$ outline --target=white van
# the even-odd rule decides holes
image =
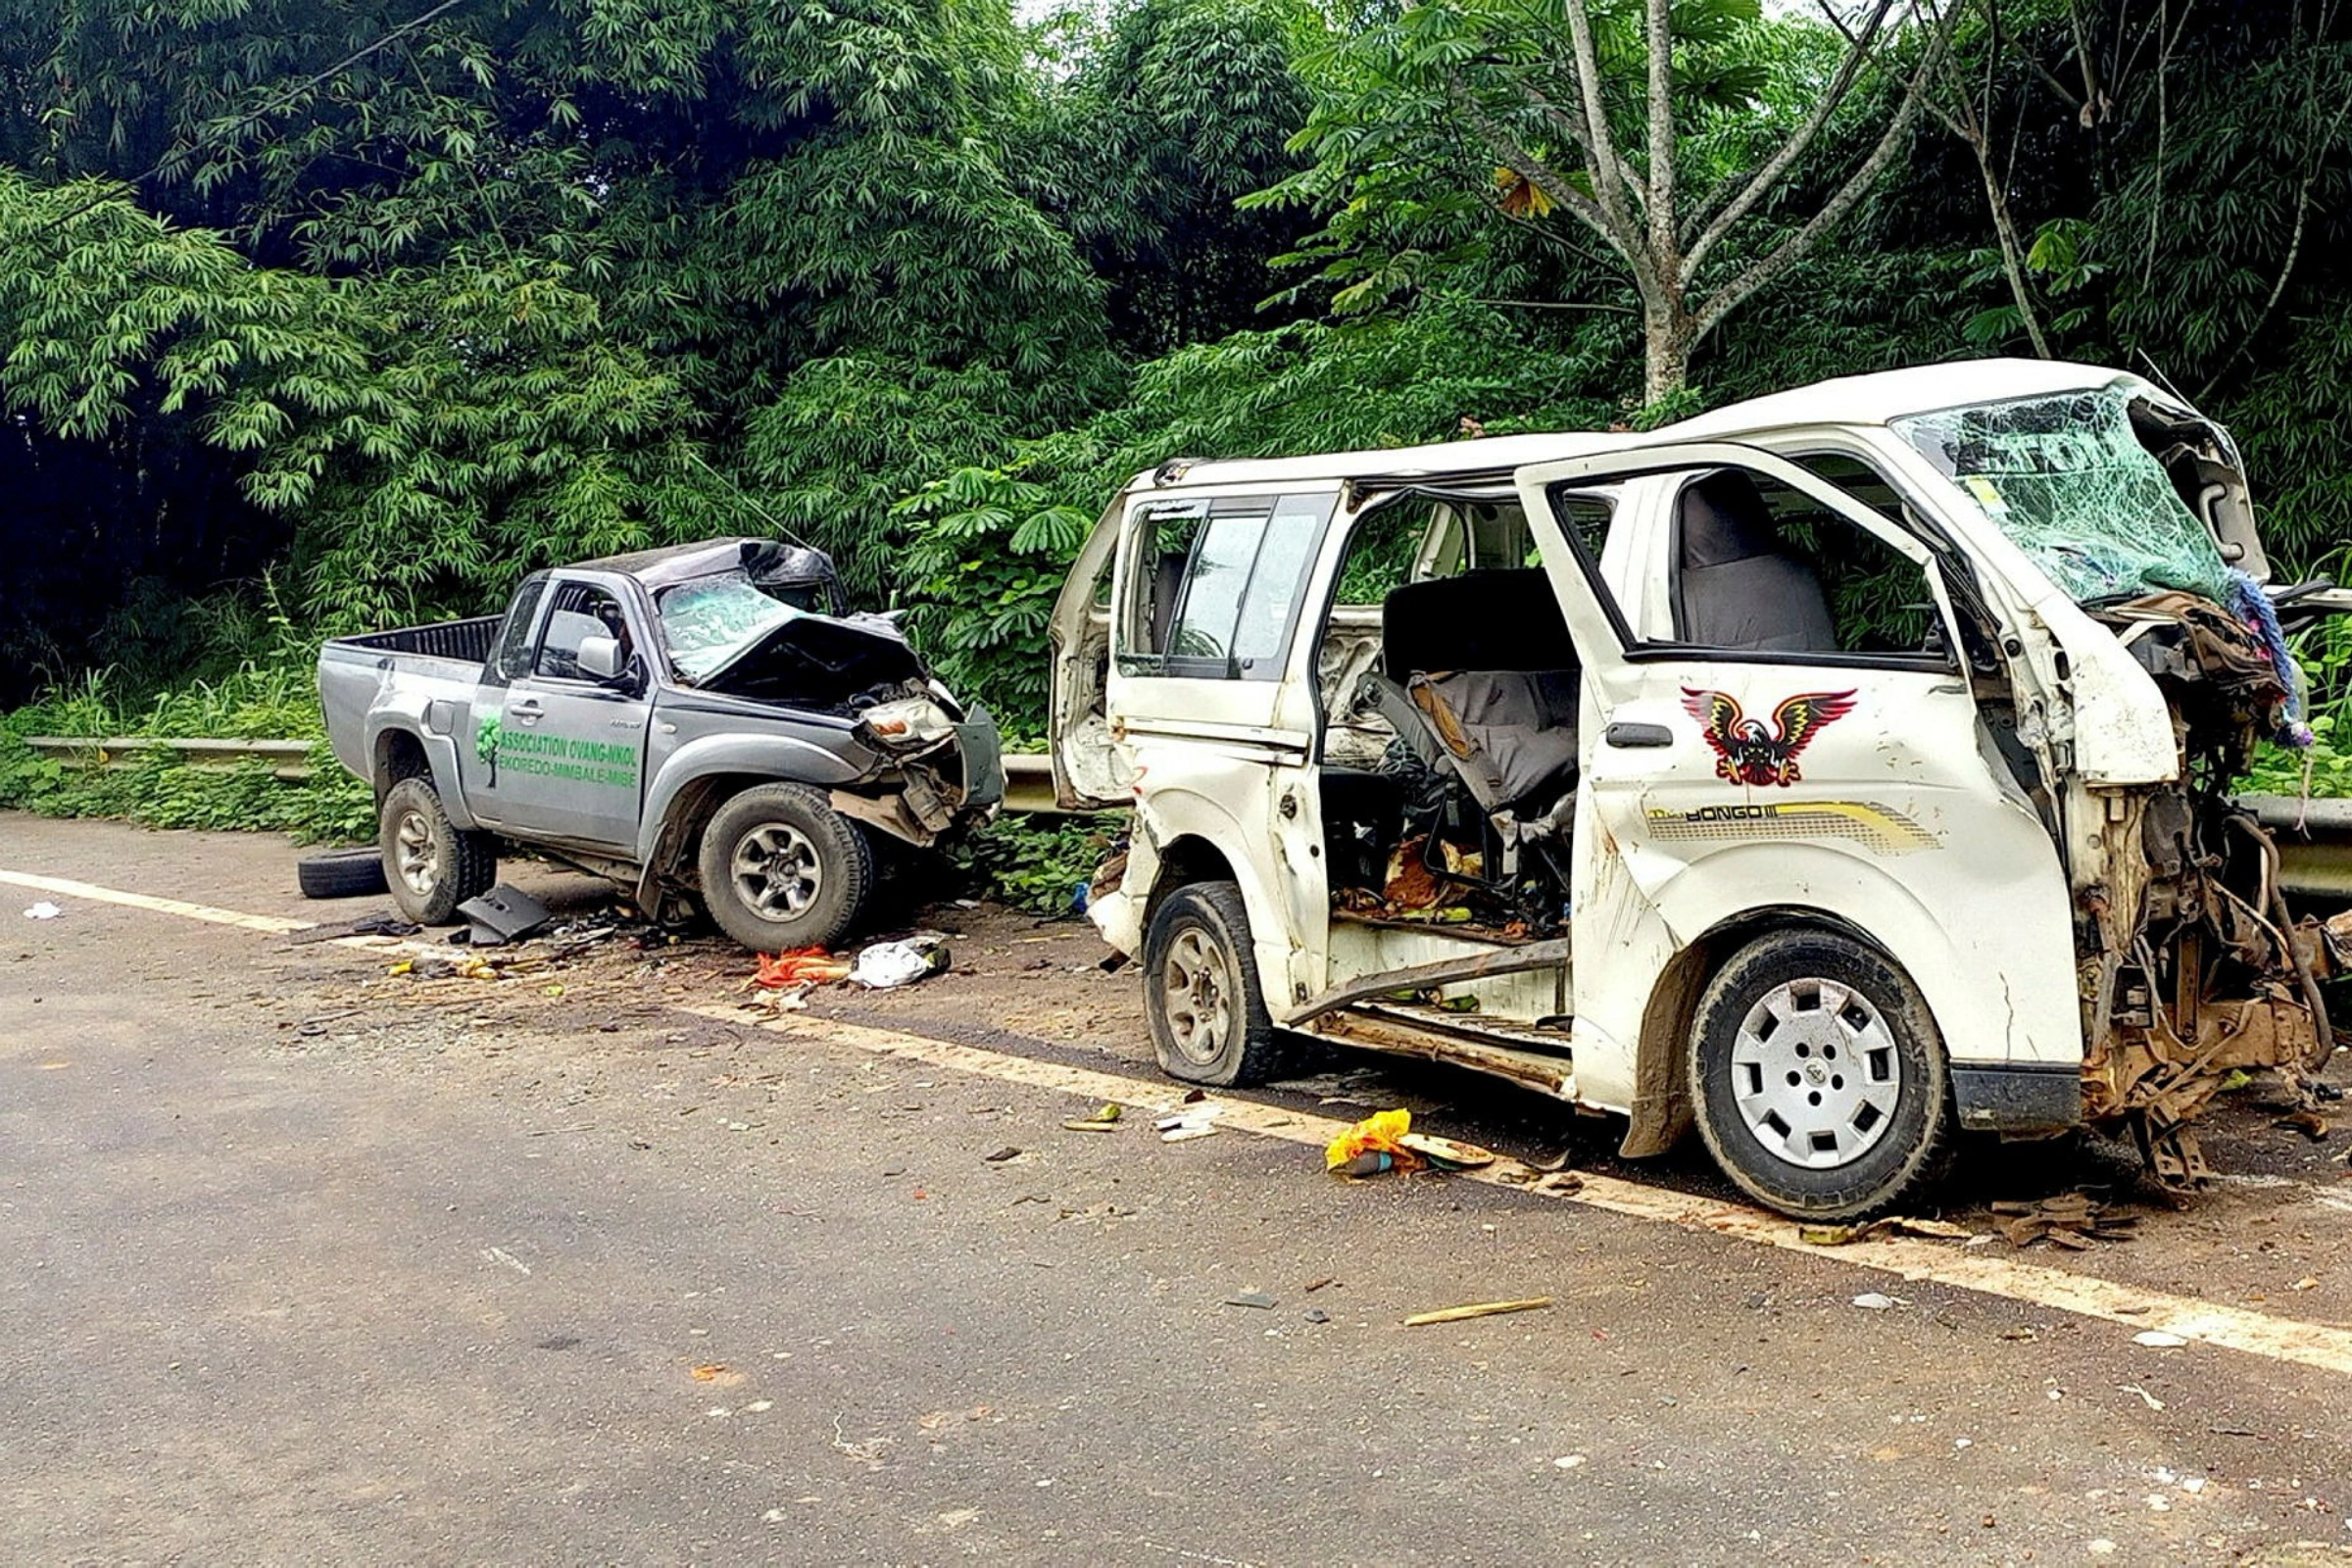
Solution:
[[[1456,1063],[1628,1120],[1625,1154],[1660,1153],[1694,1126],[1733,1180],[1785,1212],[1838,1219],[1894,1206],[1936,1173],[1964,1128],[2034,1138],[2082,1124],[2133,1131],[2158,1177],[2178,1185],[2207,1174],[2187,1125],[2233,1067],[2315,1072],[2331,1044],[2318,983],[2326,944],[2287,914],[2271,839],[2227,794],[2258,736],[2291,726],[2293,677],[2267,608],[2297,617],[2345,608],[2340,591],[2272,588],[2231,440],[2168,392],[2120,371],[2047,362],[1983,361],[1843,379],[1734,406],[1656,432],[1522,436],[1276,461],[1172,462],[1135,478],[1103,514],[1056,606],[1052,721],[1057,793],[1065,808],[1133,806],[1132,841],[1098,876],[1091,915],[1112,947],[1140,958],[1157,1057],[1177,1078],[1232,1086],[1275,1072],[1296,1034]]]

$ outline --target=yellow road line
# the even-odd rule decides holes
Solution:
[[[2253,1355],[2352,1376],[2352,1331],[2077,1274],[1945,1243],[1894,1237],[1828,1249],[1801,1243],[1794,1222],[1748,1205],[1718,1201],[1603,1175],[1586,1174],[1574,1193],[1523,1185],[1527,1169],[1510,1160],[1462,1177],[1527,1194],[1895,1275],[2108,1321],[2135,1331],[2154,1330]],[[886,1030],[797,1014],[754,1025],[764,1030],[1100,1101],[1141,1107],[1171,1107],[1184,1092],[1175,1084],[1064,1065]],[[1351,1124],[1345,1120],[1239,1100],[1221,1100],[1218,1126],[1320,1149]],[[680,1010],[740,1024],[746,1016],[738,1009],[687,1004]]]
[[[123,906],[279,936],[310,928],[314,922],[252,914],[192,903],[111,889],[74,880],[0,869],[0,883],[64,897]]]

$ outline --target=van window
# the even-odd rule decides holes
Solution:
[[[1305,584],[1334,503],[1331,495],[1148,502],[1131,530],[1127,605],[1118,641],[1121,673],[1207,678],[1274,680],[1280,676]]]
[[[1788,662],[1817,658],[1839,662],[1889,662],[1949,667],[1940,617],[1924,566],[1806,492],[1742,466],[1671,470],[1669,589],[1673,626],[1637,637],[1633,619],[1608,592],[1597,568],[1596,510],[1565,489],[1552,496],[1589,581],[1630,645],[1668,655],[1700,648],[1731,659]]]

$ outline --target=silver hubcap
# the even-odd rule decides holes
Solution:
[[[1232,1000],[1224,979],[1226,967],[1224,952],[1210,933],[1198,926],[1188,926],[1171,944],[1161,972],[1162,1007],[1176,1050],[1188,1060],[1205,1065],[1215,1061],[1232,1029]]]
[[[760,918],[782,922],[802,916],[814,905],[822,889],[822,864],[813,842],[787,823],[770,823],[752,829],[737,842],[731,860],[732,876],[741,902]]]
[[[429,900],[437,885],[438,834],[436,824],[423,811],[412,810],[403,813],[396,826],[393,838],[393,858],[395,871],[404,886],[417,900]]]
[[[1778,986],[1756,1003],[1740,1024],[1731,1053],[1735,1102],[1748,1129],[1768,1152],[1789,1163],[1811,1169],[1836,1168],[1861,1157],[1885,1136],[1893,1119],[1902,1090],[1901,1065],[1894,1040],[1880,1012],[1860,993],[1827,979],[1799,979]]]

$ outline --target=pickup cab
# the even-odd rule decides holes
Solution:
[[[1626,1155],[1657,1155],[1694,1129],[1733,1181],[1784,1212],[1838,1220],[1896,1206],[1936,1175],[1963,1130],[2037,1139],[2082,1125],[2132,1135],[2159,1180],[2185,1185],[2207,1174],[2190,1124],[2233,1069],[2272,1069],[2300,1084],[2328,1057],[2326,932],[2289,914],[2270,835],[2229,794],[2259,736],[2297,739],[2298,683],[2280,627],[2342,607],[2340,591],[2271,583],[2237,452],[2227,432],[2158,386],[2098,367],[1991,360],[1842,379],[1729,407],[1651,433],[1532,435],[1272,461],[1172,462],[1136,477],[1103,513],[1055,608],[1052,720],[1056,792],[1067,808],[1133,806],[1131,841],[1096,877],[1089,912],[1113,948],[1140,957],[1150,1028],[1164,1070],[1197,1083],[1239,1084],[1280,1070],[1299,1036],[1457,1063],[1624,1120]]]
[[[842,613],[837,576],[822,553],[758,539],[724,539],[594,561],[526,576],[504,614],[327,641],[319,655],[318,685],[329,740],[340,762],[374,785],[386,880],[404,913],[437,924],[494,883],[498,841],[508,840],[616,882],[653,917],[673,918],[699,904],[731,938],[761,952],[833,944],[857,923],[873,886],[878,846],[929,847],[993,815],[1004,793],[999,735],[985,709],[963,707],[929,671],[889,616]]]

